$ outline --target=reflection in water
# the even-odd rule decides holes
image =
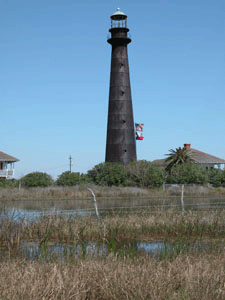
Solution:
[[[34,210],[27,210],[19,209],[11,208],[13,209],[8,209],[1,212],[0,213],[0,218],[9,218],[13,221],[19,222],[24,221],[29,223],[30,222],[38,222],[42,216],[58,216],[56,215],[64,216],[69,216],[67,217],[76,216],[83,217],[87,216],[92,215],[94,214],[94,210],[88,210],[90,211],[84,210],[61,210],[53,208],[46,210],[40,210],[42,211]]]
[[[20,244],[19,253],[24,259],[32,260],[37,259],[42,259],[46,262],[58,259],[62,262],[72,261],[83,258],[87,258],[98,257],[102,258],[106,257],[111,253],[115,254],[109,246],[109,245],[102,243],[90,242],[81,244],[73,245],[57,244],[47,245],[44,249],[36,243],[26,243],[28,242]],[[215,249],[215,245],[213,245],[208,241],[197,242],[188,244],[184,244],[175,242],[169,245],[167,242],[137,242],[135,245],[135,251],[134,255],[137,256],[144,253],[150,257],[153,257],[162,259],[167,257],[174,258],[181,253],[203,253],[201,252],[209,253]],[[134,249],[131,247],[132,243],[130,244],[124,244],[122,248],[115,253],[121,257],[129,256]],[[216,245],[217,251],[222,250],[220,251],[224,252],[224,243],[220,243]],[[125,249],[125,252],[122,251]]]
[[[44,256],[47,261],[52,260],[59,258],[61,260],[65,261],[66,257],[73,257],[73,259],[78,259],[85,256],[85,258],[96,257],[106,257],[109,253],[107,244],[101,244],[93,242],[89,242],[85,244],[71,245],[58,244],[46,246],[46,248],[44,252],[39,245],[35,243],[22,243],[20,247],[19,251],[23,258],[30,260]],[[164,249],[165,246],[163,242],[137,242],[137,254],[143,252],[149,254],[150,256],[154,256],[160,253],[160,251]]]
[[[64,261],[68,257],[73,257],[73,259],[78,259],[82,257],[104,257],[108,255],[107,246],[106,244],[102,244],[97,246],[97,244],[93,242],[89,242],[89,243],[81,245],[82,244],[74,245],[66,245],[60,244],[50,245],[45,248],[47,249],[43,251],[39,245],[34,243],[23,243],[20,247],[20,252],[23,258],[31,260],[44,256],[47,261],[53,259],[59,259]]]
[[[165,244],[162,242],[141,242],[139,243],[138,244],[138,250],[142,250],[148,253],[155,253],[160,251],[164,249],[165,248]]]

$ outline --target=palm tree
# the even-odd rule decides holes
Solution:
[[[188,148],[184,147],[183,148],[179,147],[180,148],[176,148],[176,150],[170,149],[169,152],[171,153],[165,155],[167,155],[168,156],[166,160],[165,160],[168,164],[166,168],[166,170],[170,173],[173,166],[178,164],[182,164],[187,162],[191,162],[194,163],[195,161],[192,156],[190,151]]]

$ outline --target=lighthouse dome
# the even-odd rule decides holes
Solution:
[[[114,20],[125,20],[127,17],[124,13],[120,11],[120,8],[117,8],[117,10],[113,15],[112,13],[111,19]]]

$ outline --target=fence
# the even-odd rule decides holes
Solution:
[[[121,214],[130,213],[157,213],[172,209],[182,212],[182,216],[186,210],[207,210],[211,209],[214,210],[225,209],[225,196],[206,197],[200,196],[185,196],[181,190],[181,195],[177,196],[157,197],[97,197],[97,208],[100,214],[107,213],[123,213]],[[96,214],[96,208],[92,196],[86,199],[55,200],[0,200],[0,210],[2,214],[6,214],[8,211],[12,215],[23,218],[26,218],[27,215],[31,216],[44,215],[54,215],[58,214],[63,215],[79,215]]]

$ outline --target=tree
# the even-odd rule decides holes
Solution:
[[[218,187],[225,186],[225,170],[215,169],[210,169],[209,171],[208,169],[209,179],[209,183],[213,185],[214,187]]]
[[[169,176],[168,176],[166,181],[167,183],[176,184],[203,184],[207,183],[209,179],[207,170],[203,167],[199,166],[198,164],[194,164],[190,162],[184,162],[186,163],[174,165],[171,169]]]
[[[51,186],[54,182],[51,176],[45,173],[39,172],[35,172],[25,175],[21,180],[22,184],[26,187],[44,187]]]
[[[128,172],[124,166],[117,162],[107,162],[105,163],[101,163],[97,165],[91,170],[89,170],[87,174],[88,176],[92,181],[94,183],[98,185],[119,186],[125,186],[129,184],[129,176]]]
[[[81,174],[78,172],[74,172],[66,171],[60,175],[56,181],[56,184],[62,186],[71,186],[80,184],[88,182],[88,178],[87,175],[83,174]]]
[[[77,173],[73,172],[67,171],[63,173],[58,177],[57,181],[56,179],[56,184],[58,185],[65,186],[63,185],[70,186],[71,186],[79,184],[80,180],[80,174],[76,172]]]
[[[151,187],[149,188],[159,187],[164,183],[165,179],[165,169],[151,162],[144,160],[139,160],[141,161],[132,162],[126,167],[130,175],[132,181],[134,185],[141,187]]]
[[[183,148],[179,147],[180,148],[176,148],[176,150],[170,149],[169,152],[171,153],[167,154],[165,154],[169,157],[166,159],[166,163],[168,163],[166,170],[170,173],[173,166],[178,165],[189,162],[191,163],[195,163],[195,161],[191,155],[190,151],[188,148],[184,147]]]

